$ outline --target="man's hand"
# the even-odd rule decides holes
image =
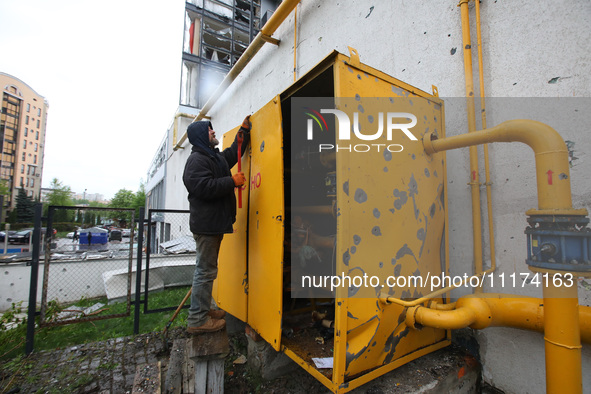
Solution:
[[[241,126],[245,131],[250,131],[252,125],[250,121],[250,115],[246,116]]]
[[[232,176],[232,178],[236,187],[241,187],[245,182],[246,181],[244,173],[240,172],[239,172]]]

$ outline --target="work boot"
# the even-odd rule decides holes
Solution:
[[[208,311],[208,316],[209,316],[213,319],[222,319],[225,317],[226,313],[224,310],[220,310],[212,309]]]
[[[187,327],[187,332],[190,334],[198,334],[218,331],[224,328],[226,323],[225,320],[209,319],[207,322],[200,326],[194,327]]]

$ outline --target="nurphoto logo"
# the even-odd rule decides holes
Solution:
[[[412,141],[417,141],[417,139],[410,130],[417,124],[417,117],[411,113],[403,112],[377,112],[377,131],[371,134],[365,134],[361,132],[359,125],[359,112],[354,112],[352,123],[347,112],[336,109],[330,109],[322,108],[319,112],[309,107],[305,107],[305,114],[310,117],[307,121],[307,140],[312,141],[314,138],[314,129],[320,130],[320,133],[327,132],[329,128],[326,120],[321,114],[333,114],[338,124],[337,141],[336,145],[332,144],[322,143],[318,145],[319,152],[330,150],[342,151],[343,150],[358,152],[368,152],[375,149],[379,152],[384,149],[393,153],[398,152],[402,152],[404,148],[401,144],[394,143],[390,144],[379,143],[346,145],[347,144],[339,144],[340,141],[351,141],[351,130],[355,137],[364,141],[375,141],[381,138],[385,128],[387,141],[392,141],[395,133],[401,132]],[[407,122],[400,122],[404,120]]]

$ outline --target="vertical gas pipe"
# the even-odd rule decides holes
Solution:
[[[542,123],[530,120],[512,120],[484,130],[439,139],[431,132],[427,133],[422,140],[427,154],[493,142],[521,142],[530,146],[535,153],[538,208],[526,212],[530,226],[525,230],[528,237],[528,256],[527,263],[532,271],[542,274],[541,282],[544,294],[544,331],[546,359],[546,387],[548,393],[582,393],[581,347],[577,281],[573,274],[583,272],[587,274],[591,273],[591,260],[585,243],[590,242],[586,226],[589,221],[586,209],[573,209],[567,148],[563,139],[554,129]]]
[[[487,201],[488,227],[489,233],[489,244],[491,267],[490,269],[494,272],[496,268],[495,237],[494,234],[493,213],[492,204],[492,185],[490,173],[489,156],[488,144],[484,144],[483,146],[485,173],[485,182]],[[479,91],[480,95],[482,129],[487,129],[486,115],[485,96],[483,72],[483,62],[481,30],[480,5],[480,1],[475,1],[476,21],[478,56]]]
[[[546,390],[547,394],[562,393],[583,393],[582,384],[581,347],[577,282],[575,277],[573,286],[562,284],[558,287],[554,282],[557,277],[550,273],[550,286],[543,287],[544,313],[545,366],[546,372]]]
[[[476,275],[483,273],[482,242],[482,232],[480,194],[479,169],[478,162],[478,152],[476,146],[469,146],[470,170],[470,181],[472,201],[473,241],[474,269]],[[462,32],[465,78],[465,85],[468,125],[468,132],[474,132],[476,129],[473,79],[472,58],[469,21],[469,15],[468,0],[461,0],[459,5],[461,10]],[[474,292],[482,292],[481,288],[477,287]]]

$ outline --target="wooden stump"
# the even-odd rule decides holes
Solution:
[[[211,394],[223,393],[224,389],[224,360],[230,350],[227,332],[225,329],[219,331],[192,336],[187,342],[186,356],[194,362],[194,386],[196,394],[206,393]]]

